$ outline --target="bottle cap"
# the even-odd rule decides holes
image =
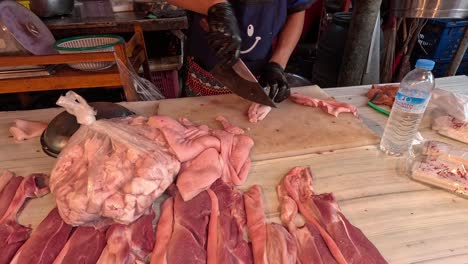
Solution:
[[[416,68],[418,68],[430,71],[433,70],[434,66],[435,66],[435,62],[431,60],[423,59],[418,59],[416,63]]]

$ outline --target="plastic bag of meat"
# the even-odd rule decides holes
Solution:
[[[454,192],[468,199],[468,150],[463,149],[438,141],[425,141],[424,143],[418,146],[414,147],[414,156],[411,160],[410,166],[408,166],[408,175],[413,179],[424,183],[430,185],[441,188],[448,191]]]
[[[75,115],[81,127],[70,139],[67,145],[60,154],[51,174],[50,185],[51,190],[55,197],[59,212],[65,222],[71,225],[103,226],[115,222],[125,224],[131,223],[141,216],[166,189],[173,181],[180,168],[180,163],[170,151],[160,130],[149,126],[145,117],[134,116],[121,119],[96,120],[94,111],[83,98],[73,92],[69,92],[64,96],[60,97],[56,104],[64,107],[69,113]]]
[[[468,122],[468,95],[453,92],[441,89],[435,89],[432,94],[432,96],[429,107],[436,108],[441,111],[450,116],[464,123]]]

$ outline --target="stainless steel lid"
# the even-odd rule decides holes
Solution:
[[[19,43],[28,51],[34,55],[43,55],[54,54],[58,53],[53,49],[53,44],[55,43],[55,39],[50,31],[47,27],[34,13],[15,1],[0,1],[0,25],[2,30],[10,32],[16,40]]]
[[[78,130],[80,126],[74,116],[65,111],[58,115],[51,121],[41,137],[41,143],[43,151],[49,156],[56,157],[67,144],[70,137]],[[99,119],[104,119],[124,117],[134,115],[133,112],[122,106],[114,103],[104,102],[97,102],[88,104],[97,111],[96,118]]]
[[[399,17],[431,18],[464,18],[468,17],[468,0],[395,0],[395,5],[393,9],[395,15]]]

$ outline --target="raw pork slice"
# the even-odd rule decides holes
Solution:
[[[256,123],[263,120],[270,112],[272,108],[269,106],[261,105],[256,103],[252,103],[254,104],[251,104],[248,110],[248,114],[249,122],[252,123]]]
[[[128,225],[116,224],[110,227],[107,232],[107,244],[102,253],[97,263],[100,264],[106,264],[110,263],[117,264],[122,264],[145,263],[149,260],[149,256],[154,246],[154,236],[152,223],[155,216],[154,211],[150,210],[149,214],[144,215],[134,222]]]
[[[222,176],[224,162],[222,160],[217,150],[213,148],[209,148],[201,153],[191,161],[187,161],[182,167],[177,180],[177,187],[184,201],[188,201],[203,191],[207,189],[218,179]]]
[[[0,174],[0,195],[4,188],[15,175],[14,173],[7,170],[3,172],[1,176]],[[2,214],[0,212],[0,218]]]
[[[395,85],[372,85],[372,88],[368,91],[367,96],[367,97],[372,103],[380,105],[386,105],[392,107],[394,102],[395,98],[400,86],[397,84]]]
[[[288,98],[295,103],[307,106],[316,107],[320,108],[324,112],[335,116],[336,117],[341,113],[351,113],[355,116],[357,116],[357,108],[350,104],[335,101],[331,100],[323,100],[310,97],[298,93],[294,93]]]
[[[267,224],[263,206],[262,193],[259,186],[255,185],[248,190],[244,195],[244,199],[247,218],[247,225],[249,236],[252,242],[254,261],[254,263],[260,263],[269,264],[278,263],[296,263],[297,259],[297,247],[296,242],[292,235],[282,226],[278,224]]]
[[[169,196],[161,205],[161,213],[156,229],[155,247],[154,247],[151,258],[151,264],[167,264],[167,258],[166,254],[168,246],[170,242],[173,231],[174,219],[174,198]]]
[[[297,263],[300,264],[312,263],[323,264],[334,264],[336,261],[330,252],[318,229],[310,223],[300,223],[300,225],[296,226],[296,217],[298,213],[298,208],[296,202],[290,197],[287,194],[283,189],[283,185],[278,185],[277,190],[281,208],[281,221],[289,230],[296,242],[297,246]]]
[[[387,263],[376,248],[359,229],[352,225],[350,223],[341,212],[333,194],[329,194],[315,195],[312,188],[312,176],[309,170],[305,168],[297,167],[290,171],[283,179],[282,184],[285,191],[289,196],[295,200],[301,213],[311,225],[318,229],[333,255],[338,263],[357,263],[361,264],[370,263],[374,264],[379,263]]]
[[[41,264],[52,263],[64,246],[72,230],[72,226],[65,223],[61,218],[56,207],[48,215],[38,226],[34,231],[31,236],[26,242],[18,251],[10,264],[20,264],[24,263],[33,264]]]
[[[73,234],[67,242],[53,263],[54,264],[89,264],[96,263],[101,255],[103,250],[106,245],[106,232],[107,228],[99,229],[95,229],[94,227],[90,227],[80,226],[73,233]]]
[[[207,264],[207,259],[208,227],[211,213],[211,199],[206,191],[201,193],[186,203],[176,190],[174,196],[173,219],[173,232],[167,247],[166,255],[167,263],[176,264],[190,264],[194,263]],[[167,221],[167,217],[166,220],[160,218],[160,221]],[[153,262],[157,264],[162,262]]]
[[[40,197],[46,195],[49,191],[48,187],[44,184],[45,180],[45,175],[41,174],[33,174],[27,177],[13,177],[5,187],[0,195],[0,206],[2,209],[2,215],[0,219],[0,264],[9,263],[17,251],[30,236],[31,229],[23,226],[17,223],[17,215],[25,203],[26,199]]]
[[[432,129],[436,131],[440,134],[453,139],[466,143],[468,143],[468,123],[463,122],[458,120],[451,116],[445,115],[434,118],[432,125]]]
[[[245,135],[237,135],[221,130],[216,130],[212,133],[221,141],[221,147],[220,151],[221,157],[224,163],[222,178],[225,182],[234,184],[235,185],[241,185],[246,181],[251,163],[250,156],[250,152],[254,145],[253,139]]]
[[[182,124],[171,118],[162,116],[154,116],[149,119],[148,124],[153,127],[160,129],[164,135],[168,143],[180,162],[185,162],[193,159],[203,151],[209,148],[214,148],[219,150],[219,140],[212,136],[208,130],[195,126],[185,126]]]
[[[47,127],[48,125],[47,123],[31,121],[23,120],[19,119],[15,119],[14,122],[13,126],[11,126],[9,130],[12,135],[14,139],[19,141],[28,139],[36,137],[39,137]]]
[[[209,237],[215,237],[217,241],[213,249],[216,253],[216,257],[217,263],[232,264],[251,263],[253,262],[252,251],[244,235],[246,231],[245,227],[246,223],[246,218],[243,197],[241,193],[235,188],[225,183],[221,180],[218,180],[212,185],[210,198],[215,198],[216,202],[211,205],[215,204],[219,207],[212,210],[212,215],[214,211],[220,214],[216,216],[217,221],[210,219],[210,228],[212,224],[216,224],[216,231],[210,231]]]

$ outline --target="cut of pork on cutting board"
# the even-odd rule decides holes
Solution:
[[[192,121],[201,124],[205,124],[213,128],[222,128],[215,119],[219,115],[223,115],[235,125],[245,129],[247,134],[253,138],[255,143],[252,156],[252,160],[260,160],[290,156],[376,144],[379,142],[379,138],[368,129],[362,121],[349,113],[342,113],[337,118],[324,112],[320,109],[299,105],[287,100],[278,105],[278,109],[273,109],[265,119],[256,124],[249,123],[246,113],[251,103],[235,95],[220,95],[218,96],[194,97],[164,100],[160,102],[158,114],[175,118],[186,117]],[[320,99],[331,99],[329,95],[317,86],[310,86],[292,89],[292,92],[297,92]]]

